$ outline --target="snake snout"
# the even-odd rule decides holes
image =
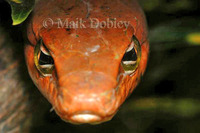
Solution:
[[[105,121],[108,117],[112,116],[116,111],[115,103],[116,101],[116,95],[114,87],[115,89],[117,82],[117,81],[109,77],[108,77],[104,74],[97,72],[81,72],[77,73],[72,73],[59,80],[60,84],[60,86],[59,90],[61,93],[60,98],[58,98],[59,103],[57,107],[57,111],[59,115],[60,114],[61,118],[65,120],[70,121],[77,123],[89,123]]]

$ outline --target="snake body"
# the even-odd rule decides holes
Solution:
[[[5,30],[1,27],[0,28],[0,57],[1,55],[0,62],[0,132],[3,133],[18,133],[23,131],[28,133],[29,129],[29,123],[31,120],[31,114],[29,110],[30,106],[28,105],[30,104],[28,99],[29,95],[26,90],[30,89],[29,88],[26,84],[26,83],[22,81],[21,72],[22,65],[21,65],[23,54],[20,56],[16,54],[16,47],[14,47],[13,43],[10,38],[10,37]],[[15,46],[17,46],[17,44],[15,44]]]
[[[110,1],[104,0],[41,0],[37,2],[27,29],[27,34],[29,42],[26,44],[25,51],[26,61],[31,78],[40,91],[48,100],[52,105],[57,114],[65,121],[73,123],[90,123],[95,124],[110,120],[127,97],[134,90],[145,70],[148,56],[149,46],[147,35],[147,29],[145,17],[141,9],[136,0],[114,0]],[[100,22],[109,20],[118,23],[122,23],[121,27],[105,27],[106,23],[102,23],[95,28],[91,28],[91,18]],[[133,50],[137,56],[137,60],[127,61],[129,58],[124,55]],[[45,60],[50,63],[47,65],[40,65],[41,53],[50,60]],[[70,22],[84,22],[84,26],[74,27],[65,21],[66,19]],[[129,23],[126,28],[125,21]],[[134,57],[130,55],[132,59]]]

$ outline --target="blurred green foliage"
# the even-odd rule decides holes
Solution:
[[[168,13],[172,13],[178,11],[187,9],[189,10],[194,7],[193,6],[194,2],[191,0],[142,0],[138,1],[140,2],[144,9],[144,10],[149,11],[155,10],[159,11],[158,10]]]
[[[191,98],[175,99],[163,97],[161,98],[157,98],[153,97],[151,98],[145,98],[137,99],[133,102],[127,103],[127,107],[125,107],[125,110],[130,111],[136,112],[139,111],[154,111],[159,110],[165,113],[169,113],[173,115],[177,115],[183,117],[192,117],[196,115],[200,112],[200,106],[196,106],[199,105],[200,105],[200,101],[199,100],[195,100]]]
[[[186,41],[191,44],[194,45],[200,45],[200,32],[195,32],[188,34],[186,37]]]

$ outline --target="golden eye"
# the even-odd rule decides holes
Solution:
[[[133,35],[131,43],[128,48],[127,48],[125,53],[122,59],[121,63],[125,73],[128,74],[133,74],[135,72],[139,65],[141,58],[141,47],[139,42],[135,36]]]
[[[37,68],[41,75],[46,76],[51,76],[52,74],[52,72],[54,68],[54,61],[50,54],[48,49],[47,49],[43,43],[43,42],[41,39],[36,45],[34,51],[34,60],[36,68]]]

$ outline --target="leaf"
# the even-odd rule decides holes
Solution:
[[[11,14],[13,22],[13,25],[17,25],[22,23],[26,19],[33,9],[35,1],[36,0],[6,0],[10,5],[11,6],[12,14]]]

